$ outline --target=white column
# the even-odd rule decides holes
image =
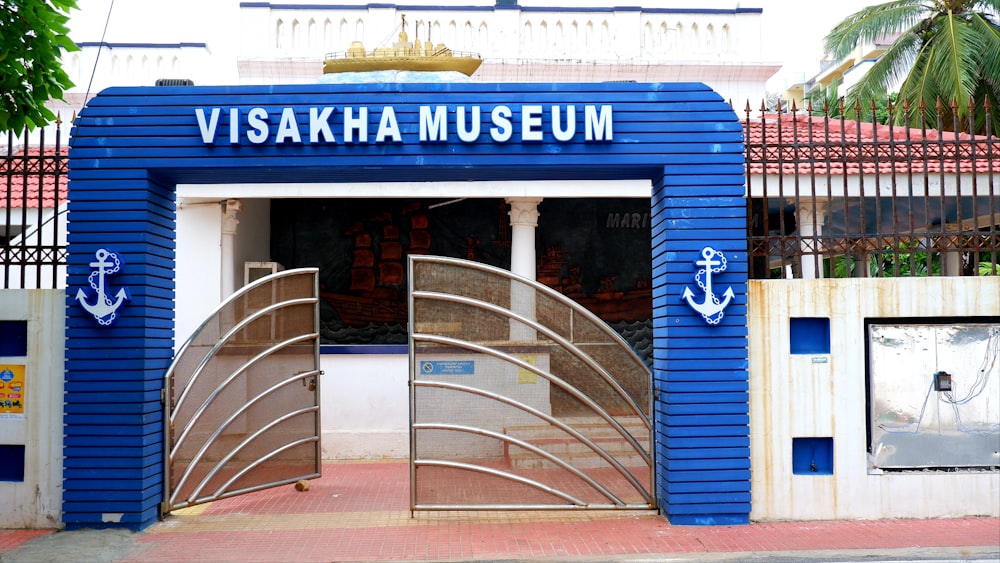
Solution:
[[[942,253],[942,276],[960,276],[962,271],[963,255],[961,251],[950,250]],[[959,232],[962,228],[962,224],[950,224],[945,226],[946,232],[951,233]]]
[[[536,275],[535,232],[539,215],[537,208],[542,198],[507,198],[506,202],[510,205],[511,245],[511,272],[534,281]],[[529,319],[535,319],[535,290],[513,281],[511,296],[511,310]],[[536,332],[515,321],[511,321],[511,329],[510,340],[515,341],[534,341]]]
[[[221,295],[223,300],[227,298],[234,293],[237,287],[235,277],[236,266],[235,262],[234,242],[239,222],[236,216],[242,209],[242,202],[238,200],[228,200],[223,204],[221,250]]]
[[[511,229],[511,271],[516,274],[534,280],[536,275],[535,232],[539,215],[537,207],[542,200],[541,198],[507,198],[506,200],[510,207],[509,213]]]
[[[801,245],[803,252],[814,252],[821,245],[817,237],[821,234],[825,221],[825,213],[827,206],[827,202],[823,200],[804,200],[800,199],[797,203],[796,211],[796,219],[797,231],[802,238]],[[823,277],[822,262],[823,254],[805,254],[800,257],[802,279],[819,279]]]

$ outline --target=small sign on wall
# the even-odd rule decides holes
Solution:
[[[449,361],[424,361],[420,362],[420,369],[422,374],[427,375],[473,375],[475,372],[475,362],[470,360],[469,361],[459,360],[453,360]]]
[[[518,384],[533,384],[537,383],[537,374],[529,370],[522,368],[518,368]],[[523,355],[518,358],[529,365],[537,366],[537,356],[533,355]]]
[[[24,419],[25,393],[25,365],[13,364],[0,364],[0,419]]]

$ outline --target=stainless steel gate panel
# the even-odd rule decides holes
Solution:
[[[319,392],[318,269],[310,268],[281,272],[261,279],[243,288],[220,305],[181,348],[167,374],[166,393],[167,484],[162,512],[320,476],[321,462]]]
[[[594,508],[648,509],[654,507],[651,444],[651,372],[619,335],[586,309],[544,285],[480,263],[430,256],[410,257],[411,509]]]

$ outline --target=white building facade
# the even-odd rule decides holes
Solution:
[[[443,43],[456,51],[478,52],[485,61],[472,78],[472,82],[704,82],[728,100],[763,99],[766,82],[780,66],[763,60],[761,8],[725,0],[705,3],[656,2],[647,7],[618,8],[599,2],[575,3],[536,1],[507,4],[448,2],[431,5],[415,0],[393,4],[336,5],[318,2],[180,2],[150,14],[146,3],[83,0],[71,23],[72,36],[82,49],[65,55],[65,66],[76,86],[67,93],[63,113],[78,112],[86,100],[107,87],[151,85],[160,79],[192,81],[196,85],[306,84],[320,82],[324,54],[345,50],[355,40],[370,48],[394,41],[404,16],[410,38]],[[419,183],[390,181],[380,185],[343,183],[177,186],[176,346],[180,345],[215,306],[245,282],[245,265],[270,261],[270,204],[273,198],[355,198],[359,197],[502,198],[510,205],[534,207],[545,198],[649,198],[649,182],[573,182]],[[385,354],[386,348],[350,348],[351,353],[324,346],[323,367],[327,374],[352,373],[339,385],[332,374],[324,387],[324,456],[331,459],[407,457],[406,347]],[[511,262],[534,265],[534,225],[512,226],[532,235],[521,238]],[[358,409],[358,396],[400,408]]]
[[[414,0],[392,4],[356,4],[252,2],[219,1],[206,4],[183,0],[153,11],[144,3],[83,0],[71,23],[71,35],[82,50],[65,55],[65,67],[76,85],[66,96],[71,108],[79,110],[84,99],[109,86],[151,85],[159,78],[190,79],[197,85],[315,83],[321,75],[324,54],[344,50],[355,40],[371,48],[394,41],[404,15],[410,37],[442,43],[455,50],[479,53],[485,62],[472,79],[478,82],[590,82],[594,81],[703,82],[736,104],[764,98],[766,82],[781,66],[764,59],[762,9],[753,3],[725,1],[699,2],[696,7],[686,2],[660,1],[647,6],[621,8],[598,2],[572,3],[538,0],[518,3],[446,2],[433,5]],[[156,25],[135,26],[132,22],[150,22]]]

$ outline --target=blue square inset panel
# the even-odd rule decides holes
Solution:
[[[830,318],[796,318],[790,319],[790,353],[794,355],[821,354],[829,354],[831,349],[830,338]]]
[[[14,321],[8,320],[0,321],[0,356],[27,356],[27,320],[22,320]]]
[[[11,482],[24,482],[25,445],[0,445],[0,481]]]
[[[833,437],[811,437],[809,438],[792,438],[793,475],[833,475]]]

